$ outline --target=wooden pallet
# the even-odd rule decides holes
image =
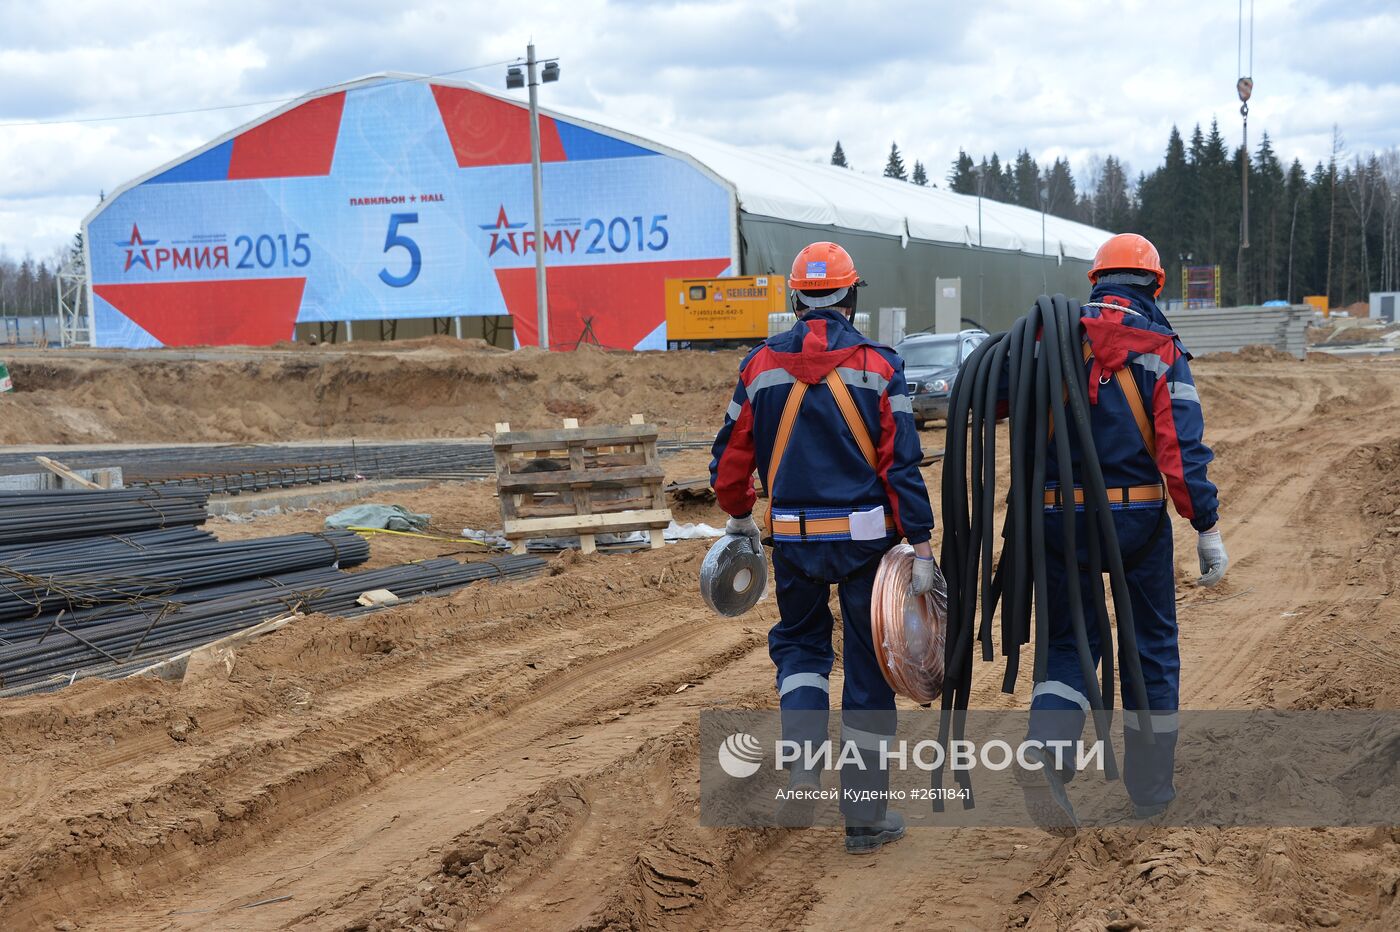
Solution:
[[[664,546],[663,529],[672,521],[664,490],[664,474],[657,457],[657,427],[645,424],[641,415],[633,415],[630,425],[580,428],[576,419],[566,419],[561,430],[511,431],[508,423],[497,423],[493,445],[504,532],[516,553],[524,553],[526,539],[578,535],[583,553],[596,551],[596,533],[648,530],[651,548]]]

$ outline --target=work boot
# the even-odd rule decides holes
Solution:
[[[1062,837],[1073,835],[1080,826],[1068,795],[1065,781],[1054,767],[1052,758],[1041,749],[1031,748],[1026,751],[1027,760],[1040,762],[1042,766],[1040,772],[1030,769],[1018,768],[1015,777],[1022,790],[1025,807],[1028,815],[1035,826],[1052,835]]]
[[[847,852],[853,854],[866,854],[875,852],[884,845],[898,840],[906,834],[905,820],[898,812],[888,811],[882,819],[870,825],[857,825],[848,823],[845,832],[845,847]]]
[[[815,812],[818,801],[816,794],[820,792],[820,771],[797,769],[790,772],[788,791],[798,794],[790,798],[786,798],[780,802],[773,820],[778,826],[788,828],[810,828],[815,820]]]
[[[1152,804],[1139,804],[1135,802],[1133,806],[1134,819],[1145,821],[1153,820],[1162,815],[1167,811],[1170,805],[1170,801]]]

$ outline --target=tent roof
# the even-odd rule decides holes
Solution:
[[[964,246],[979,245],[978,198],[791,157],[732,145],[683,132],[578,109],[541,108],[541,113],[681,157],[714,175],[734,190],[740,209],[750,214],[803,223]],[[1041,212],[982,198],[980,245],[1035,255],[1042,253],[1042,217]],[[121,186],[114,195],[308,100],[335,92],[389,82],[420,82],[466,88],[523,107],[524,102],[471,82],[399,73],[378,73],[312,92],[217,138],[199,149]],[[1112,233],[1048,214],[1044,219],[1044,254],[1089,260]],[[110,197],[94,209],[85,222],[89,221],[114,199]]]
[[[786,220],[965,246],[978,245],[978,198],[824,164],[732,145],[681,131],[645,126],[636,122],[577,109],[564,110],[541,108],[541,112],[576,122],[586,122],[597,129],[686,155],[735,187],[740,207],[748,213]],[[1042,214],[1038,211],[982,198],[981,243],[986,247],[1038,254],[1042,252]],[[1113,233],[1053,215],[1044,216],[1045,254],[1091,260],[1099,247]],[[489,95],[493,91],[466,84]]]
[[[977,197],[802,160],[784,155],[760,152],[669,129],[638,128],[631,131],[622,120],[597,118],[593,120],[603,131],[610,127],[689,156],[735,186],[741,209],[749,213],[779,219],[973,247],[979,242]],[[981,243],[987,247],[1036,254],[1042,253],[1042,217],[1041,212],[982,198]],[[1111,232],[1048,214],[1044,219],[1045,254],[1090,260]],[[567,110],[557,115],[577,119]]]

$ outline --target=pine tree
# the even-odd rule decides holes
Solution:
[[[1179,130],[1173,125],[1168,141],[1163,164],[1141,179],[1138,189],[1139,205],[1138,230],[1157,246],[1167,275],[1165,294],[1176,296],[1179,289],[1181,257],[1186,251],[1187,230],[1183,219],[1188,213],[1188,201],[1191,181],[1185,146]]]
[[[1205,160],[1205,138],[1199,123],[1194,128],[1187,151],[1188,168],[1187,173],[1188,182],[1182,207],[1183,211],[1177,222],[1184,228],[1183,248],[1189,263],[1203,263],[1205,252],[1202,233],[1205,223],[1205,209],[1202,205],[1202,167]]]
[[[1320,161],[1315,166],[1309,178],[1306,196],[1312,245],[1308,261],[1309,274],[1299,284],[1299,295],[1325,295],[1328,287],[1328,271],[1330,264],[1330,173],[1326,164]]]
[[[1282,297],[1287,233],[1291,203],[1286,198],[1284,170],[1274,151],[1269,135],[1264,132],[1254,158],[1250,178],[1252,275],[1251,290],[1255,297],[1268,300]]]
[[[890,154],[884,172],[885,177],[897,179],[903,181],[908,181],[908,175],[896,143],[892,142]]]
[[[1013,202],[1029,209],[1040,210],[1042,206],[1040,194],[1041,176],[1039,167],[1028,151],[1023,149],[1018,154],[1013,167],[1010,169],[1012,176],[1010,188]]]
[[[1231,212],[1235,220],[1237,233],[1232,272],[1234,287],[1232,294],[1235,305],[1242,306],[1257,304],[1258,255],[1253,231],[1257,229],[1257,212],[1252,211],[1249,219],[1244,216],[1241,179],[1247,176],[1250,191],[1256,187],[1252,162],[1246,149],[1242,144],[1235,149],[1232,164],[1233,185],[1237,195],[1236,207]],[[1222,283],[1225,276],[1222,262]]]
[[[75,235],[67,256],[67,261],[73,270],[80,272],[85,269],[84,234],[80,229]]]
[[[1205,145],[1204,137],[1199,123],[1194,127],[1190,145],[1189,156],[1189,160],[1192,165],[1199,165],[1202,161],[1204,157]]]
[[[1221,289],[1224,294],[1235,294],[1235,268],[1238,249],[1240,208],[1239,165],[1232,161],[1216,120],[1212,120],[1209,133],[1203,139],[1194,168],[1192,208],[1186,220],[1195,230],[1193,254],[1195,264],[1217,264],[1221,266]]]
[[[1078,200],[1075,182],[1068,161],[1062,158],[1056,158],[1046,175],[1045,183],[1047,190],[1047,209],[1050,214],[1074,220],[1077,216],[1077,204]]]
[[[982,164],[985,172],[985,179],[983,191],[984,197],[1003,202],[1011,200],[1008,189],[1007,178],[1003,171],[1001,162],[998,155],[994,152],[989,161],[984,159]]]
[[[1100,218],[1100,225],[1111,231],[1127,231],[1136,228],[1136,215],[1133,190],[1128,177],[1126,166],[1115,156],[1109,155],[1105,160],[1099,186],[1095,193],[1096,213]]]
[[[956,193],[967,194],[976,194],[976,179],[974,171],[974,161],[966,152],[961,149],[947,178],[949,189]]]
[[[1289,208],[1286,256],[1284,262],[1283,297],[1290,302],[1301,301],[1303,292],[1298,286],[1300,282],[1307,283],[1311,274],[1311,264],[1308,258],[1313,252],[1311,205],[1307,173],[1300,160],[1295,158],[1289,169],[1285,183],[1285,202]]]
[[[928,186],[928,177],[924,166],[921,161],[916,160],[911,178],[914,184],[924,186]]]
[[[850,167],[848,163],[842,146],[839,140],[837,140],[831,158],[831,164],[835,166],[846,168]]]
[[[999,157],[994,153],[990,160],[985,156],[973,169],[972,189],[969,193],[989,199],[998,200],[1004,200],[1002,189],[1003,181]]]

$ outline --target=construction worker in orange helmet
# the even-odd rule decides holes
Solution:
[[[922,455],[900,357],[891,349],[864,337],[852,324],[860,278],[850,255],[836,243],[816,242],[803,249],[794,260],[788,282],[798,320],[790,330],[771,337],[742,360],[738,383],[714,446],[710,477],[720,505],[732,516],[725,530],[761,541],[763,535],[752,515],[756,499],[751,476],[757,471],[770,500],[769,527],[780,620],[768,634],[786,740],[818,746],[826,740],[834,619],[829,607],[830,586],[838,586],[843,628],[842,745],[853,745],[866,765],[840,769],[847,851],[866,853],[904,836],[904,819],[887,807],[888,778],[879,748],[895,734],[894,694],[880,670],[872,640],[871,605],[875,573],[884,554],[904,537],[916,548],[913,591],[926,592],[933,587],[935,565],[930,543],[933,513],[919,467]],[[789,770],[790,789],[807,792],[820,785],[820,770]],[[811,811],[778,814],[789,825],[810,824]]]
[[[1110,237],[1098,251],[1088,275],[1094,289],[1081,308],[1087,376],[1091,389],[1090,423],[1110,498],[1114,525],[1123,552],[1135,634],[1149,709],[1133,708],[1124,684],[1124,783],[1139,819],[1160,815],[1175,797],[1173,774],[1180,676],[1173,535],[1168,504],[1196,530],[1201,587],[1219,584],[1229,564],[1218,525],[1218,494],[1206,471],[1214,455],[1204,441],[1204,412],[1188,363],[1191,357],[1156,302],[1166,279],[1156,247],[1141,235],[1126,233]],[[1051,643],[1045,680],[1034,686],[1029,737],[1044,744],[1077,737],[1090,703],[1068,610],[1070,585],[1064,559],[1047,559]],[[1048,766],[1024,787],[1027,807],[1039,825],[1055,832],[1075,819],[1064,784],[1074,776],[1073,768]],[[1046,496],[1046,540],[1058,539],[1060,522],[1085,519],[1066,494],[1053,499]],[[1053,456],[1047,460],[1046,487],[1051,491],[1060,470]],[[1081,555],[1080,592],[1094,591]],[[1090,650],[1097,659],[1098,634],[1089,630]],[[1070,441],[1077,463],[1079,439]]]

